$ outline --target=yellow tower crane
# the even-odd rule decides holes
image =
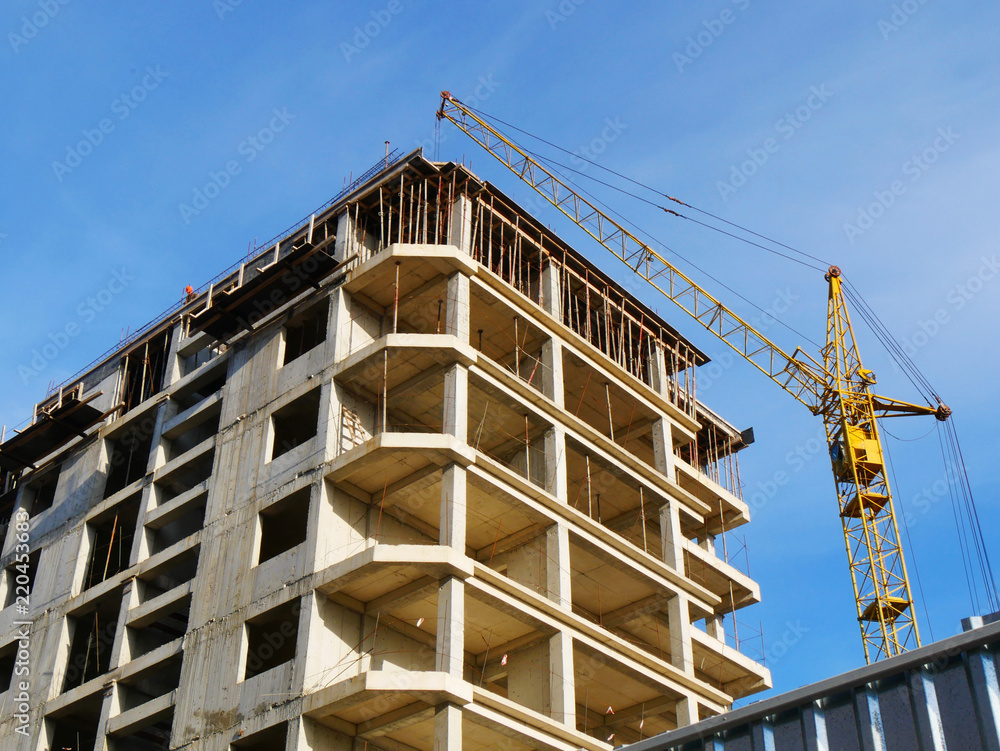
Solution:
[[[646,281],[824,420],[866,661],[870,663],[920,646],[919,632],[877,422],[878,418],[901,415],[932,415],[946,421],[951,411],[943,404],[925,406],[883,397],[871,392],[876,378],[862,363],[843,294],[840,269],[831,266],[825,275],[829,285],[827,338],[817,360],[798,348],[790,355],[752,327],[641,240],[578,193],[451,94],[443,91],[438,117],[452,122]]]

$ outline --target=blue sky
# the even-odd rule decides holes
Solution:
[[[5,131],[0,147],[0,246],[6,290],[0,298],[4,360],[0,369],[0,423],[21,425],[51,382],[58,383],[178,300],[186,283],[197,286],[325,201],[382,155],[386,139],[404,152],[423,144],[433,157],[438,93],[443,88],[483,109],[686,201],[841,266],[954,410],[991,555],[1000,560],[992,531],[1000,520],[996,473],[998,272],[997,233],[1000,10],[989,3],[879,0],[852,8],[832,2],[766,4],[753,0],[720,0],[693,5],[588,1],[270,3],[226,0],[157,5],[17,0],[0,12]],[[746,494],[763,500],[746,530],[751,575],[761,582],[764,602],[739,616],[762,631],[777,689],[784,690],[856,667],[863,662],[830,472],[816,419],[747,365],[727,362],[723,348],[671,307],[643,291],[642,296],[721,363],[699,396],[740,427],[755,426],[757,443],[741,455]],[[971,610],[949,499],[932,490],[945,473],[931,420],[913,418],[891,424],[898,500],[911,517],[910,535],[930,622],[920,610],[924,641],[953,634]],[[823,337],[827,288],[821,274],[618,198],[617,208],[676,251],[816,342]],[[440,158],[462,160],[524,202],[529,192],[462,134],[445,124],[438,147]],[[883,392],[906,400],[918,398],[866,330],[860,344]],[[615,260],[548,213],[553,227],[621,279]],[[218,195],[194,211],[194,195],[234,163]],[[778,325],[767,331],[788,349],[808,342]],[[709,279],[705,285],[750,318],[754,311]],[[770,493],[777,472],[788,481]],[[58,352],[36,358],[52,342]]]

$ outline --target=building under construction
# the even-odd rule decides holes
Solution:
[[[0,621],[0,747],[28,749],[292,749],[340,750],[608,749],[719,715],[736,699],[771,686],[737,611],[760,600],[758,586],[730,562],[729,532],[750,520],[740,494],[737,455],[752,439],[697,401],[696,371],[707,359],[676,330],[495,187],[458,164],[430,162],[418,152],[379,164],[322,209],[203,286],[36,406],[30,426],[0,444],[5,608]],[[30,634],[30,702],[25,721],[15,669],[25,628]],[[31,604],[21,613],[18,596],[28,577]],[[16,522],[29,516],[25,544]]]

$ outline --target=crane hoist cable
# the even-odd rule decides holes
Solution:
[[[523,150],[538,159],[575,173],[585,178],[671,214],[750,245],[816,270],[823,270],[831,265],[823,259],[712,213],[660,191],[656,188],[569,150],[544,138],[471,106],[464,105],[469,110],[519,132],[530,138],[538,141],[652,193],[659,198],[665,198],[817,263],[820,267],[687,216],[606,181],[600,180],[581,171],[547,158],[533,151]],[[856,287],[845,277],[845,293],[850,290],[852,302],[858,309],[867,324],[917,390],[931,403],[941,403],[937,393],[899,343],[878,317]],[[717,282],[722,283],[680,255],[672,251],[688,263]],[[803,334],[779,320],[782,325],[795,333],[808,339]],[[730,288],[725,288],[734,294],[739,294]]]
[[[812,411],[823,418],[828,441],[866,662],[891,656],[920,645],[919,633],[878,426],[879,418],[897,415],[932,415],[946,421],[951,411],[943,404],[924,406],[874,394],[874,375],[863,367],[848,309],[845,285],[840,269],[830,266],[825,277],[829,284],[827,340],[818,360],[798,348],[790,356],[605,212],[575,191],[568,180],[545,166],[447,92],[443,92],[438,119],[448,119],[658,291],[662,293]]]
[[[774,314],[764,309],[712,274],[675,250],[609,206],[591,193],[587,191],[549,165],[555,165],[617,190],[614,186],[586,175],[572,168],[547,159],[536,153],[518,146],[540,162],[546,164],[551,171],[559,175],[563,181],[619,219],[623,223],[680,259],[688,265],[752,307],[760,313],[771,318],[784,328],[808,341],[818,348],[821,346],[810,337],[794,328]],[[652,202],[625,191],[619,191],[680,218],[686,219],[746,243],[805,265],[816,270],[822,270],[789,257],[766,247],[690,218]]]
[[[786,249],[818,263],[820,265],[811,267],[821,271],[833,264],[817,257],[719,216],[662,192],[654,187],[611,169],[499,118],[469,105],[463,105],[469,110],[512,129],[549,146],[653,193],[659,197],[663,197],[731,226]],[[662,206],[613,185],[599,181],[576,170],[572,170],[588,178],[609,186],[613,189],[665,210]]]

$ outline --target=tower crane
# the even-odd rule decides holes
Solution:
[[[445,90],[437,116],[453,123],[647,282],[823,420],[828,443],[865,658],[868,663],[920,646],[919,632],[878,425],[880,418],[903,415],[931,415],[944,422],[952,412],[942,403],[932,406],[909,403],[879,395],[871,389],[876,383],[873,373],[863,366],[845,300],[840,269],[832,265],[824,275],[829,284],[826,343],[815,358],[798,348],[788,354],[619,223],[575,190],[466,105]]]

